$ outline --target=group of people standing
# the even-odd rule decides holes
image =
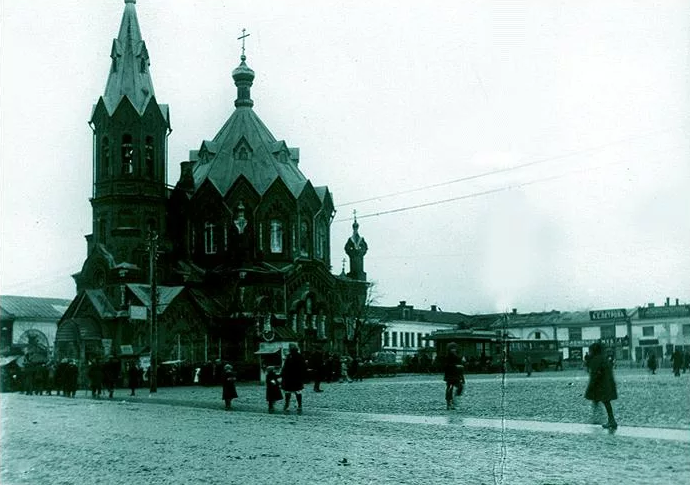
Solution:
[[[27,395],[42,395],[45,393],[50,396],[55,389],[57,396],[62,392],[65,397],[74,397],[78,386],[78,376],[79,372],[77,364],[73,360],[63,359],[60,363],[56,364],[52,362],[28,362],[25,364],[21,378],[21,390]]]
[[[121,375],[121,362],[113,356],[103,363],[100,358],[94,358],[88,365],[87,372],[92,398],[100,398],[104,390],[108,392],[108,396],[111,400],[114,395],[114,391],[120,381]],[[128,362],[126,368],[128,384],[130,391],[130,396],[134,396],[136,391],[143,379],[143,371],[137,362]]]
[[[266,367],[266,398],[269,413],[275,413],[275,404],[284,399],[283,412],[288,413],[290,409],[290,403],[293,393],[295,396],[297,413],[302,414],[303,397],[302,393],[307,376],[307,369],[306,362],[296,344],[290,344],[288,354],[280,370],[273,366]],[[223,379],[222,398],[225,403],[225,410],[231,410],[232,400],[238,397],[236,386],[236,376],[232,365],[227,363],[224,367],[225,374]],[[315,391],[320,392],[317,384],[315,384]]]
[[[683,352],[681,348],[676,347],[670,358],[674,375],[679,378],[682,369],[683,374],[690,368],[690,352]],[[656,352],[651,351],[647,357],[647,366],[652,374],[656,374],[656,370],[659,368],[659,364]]]

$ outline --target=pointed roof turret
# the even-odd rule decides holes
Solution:
[[[150,61],[147,49],[142,37],[135,8],[136,0],[125,0],[125,7],[118,35],[113,41],[111,52],[112,63],[103,99],[109,113],[112,114],[125,95],[139,113],[143,113],[149,101],[154,95],[154,89],[149,70]]]

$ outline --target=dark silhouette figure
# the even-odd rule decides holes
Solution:
[[[274,413],[275,411],[274,406],[275,402],[283,399],[283,397],[278,380],[279,378],[274,367],[270,366],[267,368],[266,381],[266,399],[268,403],[268,413]]]
[[[674,375],[679,378],[682,365],[683,367],[684,358],[683,354],[679,347],[674,352],[671,357]]]
[[[108,392],[108,396],[111,400],[114,394],[114,390],[119,380],[120,374],[120,361],[116,357],[112,356],[107,362],[103,364],[103,384],[105,388]]]
[[[651,352],[648,356],[647,365],[650,370],[651,370],[652,374],[655,374],[658,367],[657,357],[655,352]]]
[[[323,352],[321,350],[317,350],[312,353],[310,360],[310,367],[312,368],[314,375],[314,383],[313,390],[316,392],[324,392],[321,388],[321,382],[323,378],[324,370]],[[281,397],[282,400],[282,394]]]
[[[525,357],[525,363],[524,368],[525,366],[525,371],[528,377],[531,376],[532,372],[532,364],[531,357],[528,353]]]
[[[130,362],[128,366],[128,384],[131,391],[130,396],[135,396],[135,392],[139,385],[141,377],[141,370],[135,362]]]
[[[446,383],[445,397],[448,410],[455,409],[455,395],[461,395],[465,382],[464,373],[464,369],[458,356],[457,351],[457,346],[454,342],[448,345],[448,349],[444,365],[444,380]]]
[[[608,416],[608,422],[602,426],[612,431],[617,428],[617,424],[613,412],[611,401],[617,399],[617,390],[613,374],[613,370],[610,362],[604,354],[602,345],[599,343],[595,343],[590,346],[590,378],[588,386],[585,393],[585,398],[593,402],[593,406],[595,409],[599,402],[603,402]]]
[[[224,366],[223,385],[223,390],[222,397],[225,403],[225,409],[230,411],[232,400],[238,397],[237,391],[235,386],[236,378],[232,365],[227,364]]]
[[[289,412],[289,406],[292,393],[295,393],[297,402],[297,412],[302,413],[302,396],[301,391],[303,390],[306,367],[304,359],[297,348],[296,344],[289,344],[289,353],[285,361],[281,372],[282,384],[282,388],[285,394],[284,412]]]
[[[90,383],[92,398],[100,398],[102,393],[103,377],[103,367],[99,360],[95,359],[89,366],[87,373]]]

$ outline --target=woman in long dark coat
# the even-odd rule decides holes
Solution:
[[[601,343],[595,343],[590,346],[590,378],[588,386],[585,393],[585,398],[593,402],[595,408],[599,402],[603,402],[608,416],[608,422],[602,427],[613,430],[617,428],[617,425],[610,402],[617,399],[617,389],[613,374],[612,363],[605,357]]]
[[[231,407],[231,401],[238,397],[235,384],[236,380],[236,376],[233,370],[233,366],[227,363],[224,367],[223,380],[223,392],[222,397],[225,403],[225,409],[230,411]]]
[[[447,405],[447,409],[455,409],[455,404],[454,395],[461,395],[465,381],[463,369],[460,359],[457,354],[457,346],[454,342],[449,344],[444,366],[444,380],[446,383],[445,397]]]
[[[306,365],[303,357],[295,344],[290,344],[289,349],[289,353],[285,361],[281,372],[282,382],[282,387],[285,393],[284,411],[288,413],[291,394],[295,392],[297,403],[297,412],[302,413],[302,396],[301,392],[304,387],[304,381],[306,370]]]

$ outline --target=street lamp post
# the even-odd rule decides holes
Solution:
[[[157,294],[156,268],[158,235],[155,230],[151,230],[149,236],[150,282],[150,291],[151,289],[150,299],[151,303],[150,307],[150,339],[151,357],[149,375],[150,389],[150,393],[157,393],[157,349],[158,345],[157,324],[157,305],[158,301]]]

